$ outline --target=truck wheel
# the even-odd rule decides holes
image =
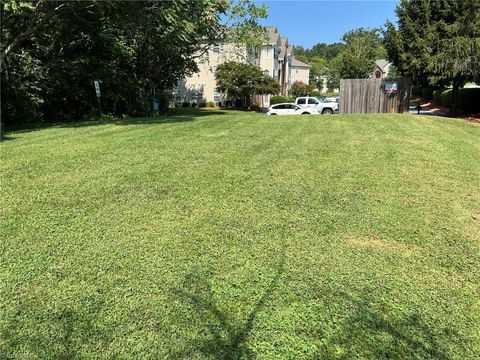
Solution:
[[[324,109],[322,112],[322,114],[330,115],[334,113],[333,112],[332,109],[326,108],[328,109]]]
[[[302,115],[308,115],[311,113],[305,112],[303,112]]]

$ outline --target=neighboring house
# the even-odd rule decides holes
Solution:
[[[218,65],[227,61],[233,61],[244,62],[259,65],[259,61],[258,50],[254,49],[247,49],[247,47],[234,44],[223,43],[210,48],[207,54],[197,60],[198,72],[187,78],[180,81],[177,86],[173,91],[173,100],[177,103],[203,103],[211,101],[219,103],[222,99],[216,88],[215,72]]]
[[[292,84],[296,82],[296,81],[300,81],[308,85],[309,83],[310,70],[310,66],[294,58],[292,61],[291,70],[291,80]]]
[[[308,84],[309,74],[309,66],[295,59],[293,55],[293,46],[289,45],[288,38],[280,36],[276,26],[269,26],[265,28],[267,35],[267,41],[261,48],[249,48],[245,46],[228,43],[222,43],[211,48],[206,55],[197,61],[199,72],[179,82],[177,88],[173,90],[174,101],[178,103],[186,102],[194,103],[214,102],[218,104],[226,100],[221,97],[216,88],[215,71],[218,65],[227,61],[243,62],[258,65],[266,75],[271,76],[279,82],[282,95],[287,95],[294,81],[300,80]],[[270,95],[264,95],[256,99],[260,106],[269,106],[270,100]]]
[[[390,68],[393,65],[388,60],[384,59],[380,59],[380,60],[375,61],[375,67],[372,73],[370,78],[372,79],[376,79],[387,78],[389,74]]]

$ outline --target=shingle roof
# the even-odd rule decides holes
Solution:
[[[379,68],[383,70],[386,66],[390,64],[390,62],[388,60],[384,59],[378,59],[380,60],[376,60],[375,63]]]
[[[304,63],[300,61],[295,58],[293,58],[292,63],[292,67],[301,67],[310,68],[310,66],[309,65]]]
[[[280,48],[280,52],[279,59],[282,60],[284,59],[286,54],[288,41],[288,38],[284,37],[281,37],[280,40],[281,43]]]
[[[269,44],[273,44],[277,43],[280,36],[280,34],[279,34],[276,26],[269,26],[265,27],[266,31],[267,31]]]

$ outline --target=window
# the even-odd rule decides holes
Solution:
[[[203,91],[197,91],[195,90],[190,92],[190,95],[193,102],[202,102],[203,100]]]
[[[211,68],[213,73],[215,74],[217,69],[217,66],[212,66],[212,68]]]
[[[264,70],[263,73],[265,76],[269,76],[269,70]]]
[[[304,99],[298,99],[297,104],[306,104],[306,99],[302,98]]]
[[[318,102],[317,100],[313,98],[309,98],[308,100],[308,104],[317,104]]]
[[[214,45],[212,49],[213,53],[219,53],[220,51],[220,47],[218,45]]]
[[[220,94],[216,88],[213,91],[214,102],[219,102],[221,101],[221,97]]]
[[[285,104],[281,104],[273,106],[273,108],[278,109],[286,109],[287,107],[287,105]]]
[[[297,68],[296,71],[297,75],[299,71]]]

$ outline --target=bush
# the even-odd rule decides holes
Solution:
[[[270,99],[270,104],[272,105],[280,103],[293,102],[296,100],[292,97],[280,96],[272,96]]]
[[[447,89],[443,88],[442,89],[438,89],[433,92],[433,101],[437,104],[441,104],[441,94]]]
[[[213,101],[209,101],[207,104],[208,107],[215,107],[215,103]]]
[[[310,91],[310,96],[322,96],[322,93],[320,91],[316,90],[315,90],[311,92]]]
[[[460,108],[468,112],[480,112],[480,88],[464,88],[460,89],[459,96]]]
[[[423,88],[421,94],[422,98],[426,100],[432,100],[433,98],[433,94],[434,90],[431,88]]]
[[[201,108],[205,108],[206,107],[206,103],[204,102],[202,102],[198,104],[198,107]]]
[[[422,87],[420,86],[413,86],[412,89],[412,94],[414,95],[421,96],[422,94]]]
[[[464,111],[469,112],[480,112],[480,88],[464,88],[459,90],[458,108]],[[440,100],[440,104],[447,107],[451,106],[453,90],[451,89],[447,89],[441,93]]]

